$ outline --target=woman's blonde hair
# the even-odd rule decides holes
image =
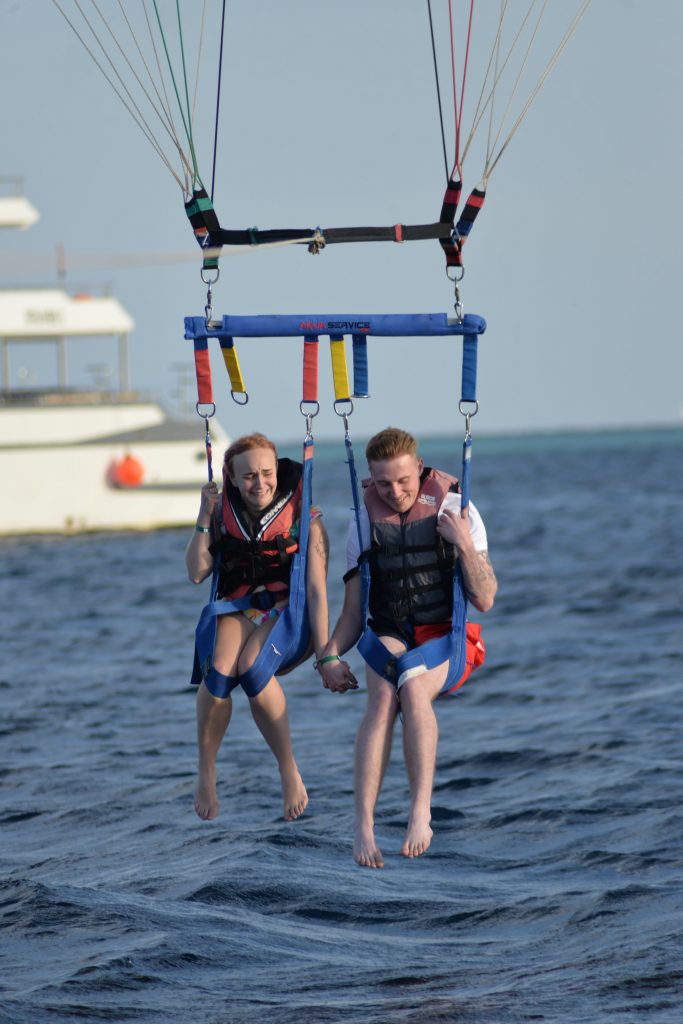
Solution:
[[[250,450],[263,448],[272,451],[277,463],[277,451],[273,442],[263,434],[259,433],[253,433],[241,437],[232,442],[225,453],[224,460],[224,473],[231,475],[231,464],[233,459],[238,455]]]

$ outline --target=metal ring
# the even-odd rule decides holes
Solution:
[[[213,285],[218,281],[220,274],[220,268],[215,268],[216,277],[212,280],[208,280],[205,276],[206,271],[203,266],[200,271],[201,280],[209,287]]]
[[[310,416],[312,418],[318,415],[320,407],[318,400],[301,400],[300,405],[300,410],[302,414],[306,417]],[[315,411],[311,412],[307,412],[303,406],[310,405],[315,407]]]
[[[351,397],[341,399],[334,400],[333,406],[335,414],[340,417],[345,418],[353,413],[354,407]],[[349,408],[347,410],[339,411],[338,406],[344,403],[348,403]]]
[[[472,417],[476,415],[479,410],[479,405],[478,400],[474,399],[475,400],[460,400],[458,405],[459,411],[462,415]],[[465,410],[463,407],[469,404],[474,406],[474,410]]]
[[[216,408],[215,404],[213,402],[207,403],[202,403],[198,401],[196,404],[196,411],[198,415],[202,418],[206,419],[211,418],[215,414]],[[206,413],[200,411],[200,406],[206,405],[211,407],[211,412]]]
[[[452,268],[446,267],[446,275],[449,281],[456,284],[463,280],[465,274],[465,270],[464,266],[459,267],[454,270],[460,269],[460,276],[456,277],[450,275],[449,270]]]
[[[242,392],[239,391],[231,390],[231,396],[234,402],[239,405],[243,406],[247,404],[249,400],[249,396],[246,391]],[[244,395],[244,400],[239,400],[236,396],[239,395]]]

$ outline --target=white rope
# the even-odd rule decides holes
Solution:
[[[180,187],[184,188],[183,182],[178,175],[155,138],[144,117],[140,111],[136,114],[119,90],[114,82],[93,52],[90,46],[61,6],[58,0],[52,0],[54,6],[58,9],[97,67],[130,115],[154,149]],[[89,24],[86,17],[86,23]]]
[[[195,84],[192,107],[192,121],[194,124],[195,118],[196,106],[199,87],[200,71],[204,37],[207,0],[203,0],[202,13],[200,26],[198,50],[196,68]]]
[[[184,178],[183,191],[186,199],[191,196],[193,175],[191,160],[183,148],[175,123],[172,112],[173,106],[169,99],[166,78],[167,69],[165,63],[161,61],[156,43],[155,35],[147,6],[147,0],[141,0],[143,10],[159,76],[159,80],[164,94],[165,106],[176,142],[177,151],[182,163]]]
[[[133,27],[124,8],[122,0],[118,0],[118,4],[138,54],[146,72],[152,88],[156,95],[159,107],[155,106],[145,87],[132,66],[121,46],[116,42],[119,49],[148,100],[167,130],[177,148],[178,144],[178,137],[170,110],[164,101],[153,77],[145,55],[141,47]]]
[[[486,100],[473,121],[472,126],[464,152],[465,156],[472,143],[480,123],[486,112],[494,102],[495,94],[503,77],[508,64],[512,57],[523,31],[537,0],[532,0],[524,18],[521,23],[509,48],[503,62],[494,78]],[[505,4],[501,11],[497,35],[491,52],[493,56],[497,44],[502,38],[503,21],[507,11],[507,0],[505,0]],[[488,66],[490,70],[491,59]],[[488,71],[486,78],[488,81]]]
[[[503,130],[504,125],[509,113],[523,74],[527,66],[531,52],[539,32],[541,23],[547,9],[548,4],[548,0],[543,0],[543,4],[537,18],[534,26],[521,63],[516,76],[502,117],[500,121],[496,135],[492,145],[491,150],[495,150]],[[490,165],[491,159],[489,153],[484,170],[484,177],[487,181],[490,174]]]
[[[495,158],[488,169],[488,177],[491,174],[520,125],[545,82],[553,70],[566,46],[590,4],[592,0],[583,0],[581,5],[555,52],[548,63],[536,86],[530,96]]]
[[[502,33],[502,27],[508,0],[501,0],[501,11],[499,21],[499,27],[494,47],[495,56],[494,81],[498,78],[498,72],[500,53],[500,48]],[[495,95],[491,98],[489,122],[488,128],[485,166],[489,164],[492,147],[492,136],[494,116],[495,100]]]
[[[320,240],[320,236],[315,234],[298,239],[261,243],[251,246],[225,246],[220,248],[194,249],[171,251],[157,251],[134,253],[68,253],[69,271],[118,270],[201,262],[206,258],[245,255],[260,249],[306,244]],[[25,273],[49,273],[55,270],[55,254],[25,252],[17,254],[0,254],[0,270],[9,277]]]

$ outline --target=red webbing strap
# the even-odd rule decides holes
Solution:
[[[466,240],[470,233],[473,223],[482,207],[484,203],[486,192],[483,190],[475,188],[470,195],[460,217],[456,226],[457,252],[457,262],[450,264],[447,257],[447,264],[450,265],[462,266],[462,248]]]
[[[304,343],[303,370],[303,402],[318,402],[318,338],[315,336],[304,336]]]
[[[461,180],[451,178],[447,185],[440,216],[440,222],[452,224],[455,228],[455,218],[462,188]],[[452,238],[440,239],[440,244],[446,256],[447,266],[461,266],[460,260],[459,245]]]
[[[210,405],[214,404],[212,385],[211,370],[208,343],[207,339],[194,339],[194,354],[197,385],[198,403],[202,405]]]

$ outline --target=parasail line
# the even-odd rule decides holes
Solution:
[[[449,171],[446,146],[442,105],[435,41],[431,5],[431,0],[427,0],[433,62],[437,95],[438,106],[442,143],[446,180],[448,183],[449,175]]]
[[[61,6],[58,0],[51,0],[83,46],[105,79],[111,87],[129,114],[140,129],[145,137],[155,150],[171,174],[183,190],[184,185],[154,136],[142,113],[138,109],[137,114],[121,93],[115,83],[110,77],[83,36]],[[132,100],[133,107],[137,108]]]
[[[216,105],[214,136],[214,144],[212,168],[211,199],[213,203],[214,196],[216,168],[218,141],[220,100],[221,96],[222,72],[224,44],[224,36],[226,5],[226,0],[223,0],[222,7],[218,75]]]
[[[581,5],[555,52],[548,62],[537,84],[492,163],[488,169],[487,177],[491,174],[520,125],[545,82],[557,64],[561,55],[590,5],[591,0],[583,0]]]

